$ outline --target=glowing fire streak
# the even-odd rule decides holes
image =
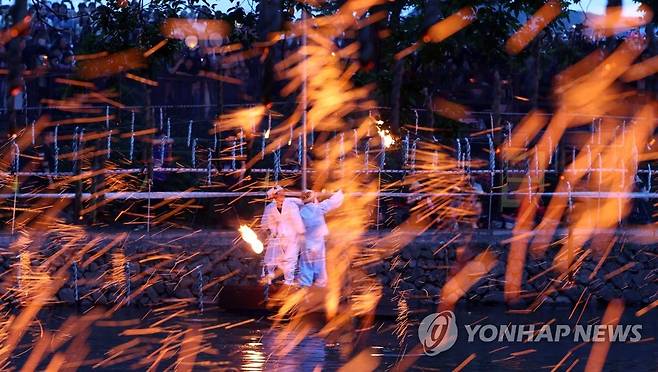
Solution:
[[[606,333],[603,342],[594,342],[584,371],[599,371],[603,370],[605,363],[611,344],[611,337],[610,333]],[[610,329],[618,325],[625,308],[624,302],[619,299],[613,299],[608,305],[602,319],[602,324],[609,326]]]
[[[611,7],[606,9],[606,14],[601,16],[594,15],[589,17],[586,22],[587,27],[592,30],[595,37],[606,37],[631,29],[644,25],[651,21],[653,17],[653,11],[646,5],[642,4],[639,9],[641,12],[641,16],[627,17],[623,15],[623,7]]]
[[[450,16],[430,27],[423,39],[426,42],[441,42],[460,30],[467,26],[475,20],[476,16],[474,9],[470,7],[465,7]]]
[[[79,74],[84,79],[94,79],[103,76],[113,75],[125,71],[138,68],[145,67],[146,63],[142,52],[136,49],[129,49],[106,56],[84,61],[79,64]]]
[[[242,225],[239,227],[239,231],[243,240],[250,245],[251,249],[257,254],[261,254],[264,249],[263,243],[259,240],[256,234],[248,225]]]
[[[506,44],[506,51],[511,54],[517,54],[523,50],[530,42],[540,32],[561,13],[560,4],[558,1],[551,0],[539,9],[524,26],[511,37]]]

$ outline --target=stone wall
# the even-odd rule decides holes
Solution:
[[[129,299],[132,305],[155,305],[171,299],[186,299],[195,304],[215,302],[222,286],[256,286],[261,273],[261,255],[257,255],[244,245],[233,232],[191,232],[172,231],[150,236],[132,233],[123,238],[118,233],[110,234],[90,233],[78,241],[47,234],[34,241],[17,242],[16,237],[0,236],[0,266],[3,270],[2,287],[4,301],[14,302],[24,300],[54,279],[58,270],[66,281],[53,299],[53,303],[76,303],[86,307],[95,304],[112,304]],[[365,268],[383,284],[388,297],[403,293],[406,298],[418,300],[419,306],[438,302],[440,289],[459,263],[459,256],[468,258],[488,249],[498,256],[498,264],[465,294],[464,300],[479,303],[503,303],[503,289],[508,246],[499,242],[509,237],[509,232],[478,232],[466,243],[447,234],[424,234],[394,255]],[[544,302],[568,305],[580,300],[592,303],[623,297],[628,303],[640,305],[654,302],[658,296],[657,245],[638,245],[625,241],[614,246],[598,271],[590,278],[599,261],[599,257],[590,253],[567,284],[554,282],[558,274],[551,268],[554,248],[543,258],[529,259],[525,264],[522,303],[529,303],[541,296]],[[458,255],[458,249],[465,246],[469,247]],[[79,252],[88,248],[87,252],[80,256]]]
[[[539,300],[549,303],[568,305],[579,301],[606,302],[614,298],[622,298],[629,304],[641,305],[650,303],[658,299],[658,258],[656,245],[648,246],[636,245],[628,241],[614,245],[599,269],[597,270],[601,255],[590,254],[583,260],[575,274],[562,281],[556,280],[560,274],[552,268],[556,247],[539,259],[528,256],[524,266],[522,293],[519,305],[526,305]],[[419,299],[421,303],[438,303],[440,290],[446,282],[446,278],[460,266],[457,254],[461,241],[446,245],[442,239],[434,242],[417,242],[403,249],[400,254],[371,266],[367,269],[376,276],[380,282],[391,288],[406,292],[407,297]],[[498,257],[495,267],[463,296],[463,301],[478,303],[503,303],[506,266],[509,246],[499,243],[490,244],[481,240],[469,244],[462,254],[467,260],[488,249]]]
[[[175,231],[148,237],[142,234],[129,234],[113,245],[121,233],[107,234],[91,233],[83,239],[67,246],[66,242],[56,241],[50,234],[22,249],[17,249],[16,240],[6,236],[0,237],[0,265],[5,274],[2,281],[3,298],[7,301],[19,301],[55,277],[58,270],[65,266],[63,271],[66,281],[53,299],[53,303],[79,304],[87,307],[93,304],[111,304],[129,300],[132,305],[149,305],[160,304],[170,299],[187,299],[193,303],[211,303],[222,285],[256,285],[260,275],[261,257],[252,252],[242,244],[233,244],[237,237],[235,233]],[[43,270],[44,264],[59,251],[65,251]],[[89,252],[77,257],[80,250],[90,246]]]

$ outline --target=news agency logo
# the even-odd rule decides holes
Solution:
[[[596,324],[571,326],[562,324],[550,325],[546,324],[536,327],[532,324],[508,324],[504,325],[482,324],[464,325],[468,337],[467,342],[515,342],[559,342],[565,339],[569,339],[575,343],[584,342],[639,342],[642,338],[642,324],[622,325],[606,325]],[[458,328],[455,314],[451,311],[447,310],[439,313],[430,314],[421,321],[418,330],[418,335],[426,355],[433,356],[450,349],[456,342],[458,335]]]
[[[458,334],[458,328],[456,322],[456,315],[451,311],[447,310],[439,313],[434,313],[429,315],[422,320],[419,326],[418,332],[419,338],[423,347],[425,354],[429,356],[434,356],[451,348],[456,342]]]

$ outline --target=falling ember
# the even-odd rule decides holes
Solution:
[[[605,37],[620,33],[633,28],[639,27],[651,21],[653,17],[653,12],[649,6],[642,4],[639,9],[641,15],[630,17],[623,16],[623,7],[610,7],[606,9],[606,14],[601,16],[594,15],[588,18],[585,25],[592,31],[595,37]]]
[[[138,49],[129,49],[99,58],[95,58],[79,64],[79,74],[84,79],[94,79],[102,76],[106,76],[133,69],[144,67],[146,66],[143,54]]]
[[[476,17],[474,9],[469,7],[465,7],[448,17],[430,27],[423,39],[426,42],[441,42],[460,30],[467,26],[474,21]]]
[[[621,79],[625,82],[627,82],[639,80],[656,73],[658,70],[658,56],[654,56],[643,61],[639,63],[633,65],[622,75]]]
[[[452,309],[459,299],[464,296],[473,285],[495,267],[497,263],[496,255],[486,250],[467,264],[454,276],[442,287],[441,295],[442,300],[440,309]]]
[[[469,109],[467,107],[440,97],[439,97],[434,100],[433,104],[433,108],[436,113],[442,116],[452,119],[456,121],[460,121],[468,116]]]
[[[261,105],[256,105],[256,106],[248,108],[236,110],[236,111],[222,115],[218,119],[215,127],[215,131],[224,131],[230,129],[243,129],[247,134],[251,133],[252,125],[261,121],[265,114],[265,106]],[[265,134],[269,135],[269,131]]]
[[[56,78],[55,81],[57,83],[75,86],[77,86],[90,89],[96,89],[96,87],[93,83],[69,79],[61,78]]]
[[[257,254],[263,253],[264,248],[263,243],[259,240],[256,234],[248,225],[242,225],[239,227],[239,231],[243,240],[250,245],[251,249]]]
[[[145,52],[144,53],[144,57],[148,57],[153,54],[158,50],[166,45],[168,41],[168,39],[164,39],[155,45]]]
[[[603,342],[597,342],[593,343],[585,369],[585,371],[602,371],[611,345],[611,338],[615,337],[609,333],[605,333]],[[625,305],[623,301],[619,299],[613,299],[608,305],[602,319],[602,324],[608,327],[607,329],[612,329],[618,325],[625,308]]]
[[[395,140],[388,130],[378,128],[378,133],[382,139],[384,143],[384,148],[388,148],[395,143]]]
[[[158,82],[148,79],[129,73],[128,74],[127,72],[125,76],[130,79],[137,81],[144,84],[153,86],[157,86],[159,85]]]
[[[559,2],[551,0],[539,9],[524,26],[509,39],[506,44],[506,51],[511,54],[517,54],[525,48],[536,35],[540,32],[561,13],[560,4]]]

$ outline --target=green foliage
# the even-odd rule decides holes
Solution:
[[[94,53],[102,51],[115,52],[131,48],[139,48],[146,51],[164,39],[160,28],[167,18],[178,18],[184,15],[186,10],[193,6],[198,13],[199,18],[222,20],[231,25],[232,33],[228,38],[233,42],[251,43],[255,38],[255,31],[257,16],[253,13],[248,13],[237,4],[224,13],[215,9],[217,4],[210,4],[206,1],[192,0],[151,0],[143,10],[138,2],[127,2],[122,6],[123,1],[111,0],[99,6],[92,16],[92,32],[84,33],[77,53]],[[173,55],[183,47],[182,42],[171,39],[166,46],[150,57],[150,63],[157,71],[164,61],[170,60]]]
[[[385,105],[389,105],[395,71],[395,54],[416,43],[418,48],[404,59],[404,76],[401,95],[401,107],[423,107],[426,99],[424,89],[434,94],[457,97],[471,84],[468,80],[475,80],[483,85],[487,94],[491,89],[494,71],[500,72],[502,80],[511,80],[523,74],[528,74],[536,56],[535,49],[540,48],[540,57],[561,68],[581,58],[587,51],[565,42],[555,42],[551,35],[567,32],[565,19],[568,5],[579,1],[561,1],[564,12],[518,56],[510,56],[505,51],[505,43],[513,33],[521,27],[523,20],[545,4],[547,0],[398,0],[384,3],[370,13],[383,10],[388,16],[377,24],[380,30],[389,30],[389,36],[378,40],[378,64],[375,70],[359,72],[354,79],[356,85],[375,84],[378,101]],[[85,33],[76,53],[114,52],[131,48],[149,49],[163,39],[160,29],[163,22],[168,18],[192,16],[191,8],[199,18],[218,19],[225,21],[231,26],[230,42],[240,42],[247,47],[261,35],[259,27],[267,27],[266,22],[258,22],[263,17],[272,17],[268,12],[281,12],[279,20],[284,24],[304,9],[317,16],[334,14],[344,1],[324,2],[316,8],[295,0],[259,1],[255,11],[248,11],[235,1],[226,12],[218,11],[216,5],[203,0],[153,0],[144,5],[148,9],[140,9],[140,2],[110,0],[98,7],[92,18],[92,32]],[[424,44],[420,41],[428,26],[449,16],[463,7],[473,7],[477,15],[473,23],[440,43]],[[147,75],[155,77],[183,46],[180,41],[171,40],[168,44],[150,57]],[[408,112],[403,114],[403,121],[410,119]],[[644,1],[653,7],[654,2]]]
[[[166,18],[177,17],[185,2],[179,0],[175,1],[153,0],[149,5],[149,9],[152,13],[148,20],[138,2],[127,2],[126,6],[121,6],[117,0],[110,0],[106,4],[98,6],[96,10],[92,15],[92,32],[83,33],[79,47],[78,53],[94,53],[102,51],[107,51],[111,53],[132,48],[139,48],[145,50],[160,42],[163,38],[159,29]],[[171,43],[156,55],[163,58],[169,56],[181,46],[176,43]]]
[[[521,27],[521,19],[528,17],[545,4],[546,0],[499,0],[475,1],[471,0],[443,1],[415,0],[417,1],[403,1],[403,9],[399,20],[389,22],[389,27],[393,26],[390,37],[382,42],[383,47],[381,68],[375,73],[359,74],[357,80],[360,84],[376,83],[381,94],[380,100],[387,102],[391,86],[394,60],[392,55],[420,41],[430,19],[432,24],[445,18],[464,7],[474,7],[477,17],[471,24],[442,42],[422,45],[412,54],[406,57],[405,66],[405,75],[401,106],[421,107],[424,99],[421,93],[423,87],[436,88],[440,91],[445,90],[450,94],[454,84],[448,84],[451,80],[456,81],[456,85],[463,84],[468,78],[482,76],[490,85],[494,70],[499,70],[505,80],[509,75],[521,73],[528,58],[533,56],[531,51],[537,43],[541,43],[546,34],[566,32],[566,18],[568,5],[575,2],[561,1],[563,13],[518,56],[511,56],[505,52],[505,44],[511,35]],[[546,44],[542,44],[542,51]]]

